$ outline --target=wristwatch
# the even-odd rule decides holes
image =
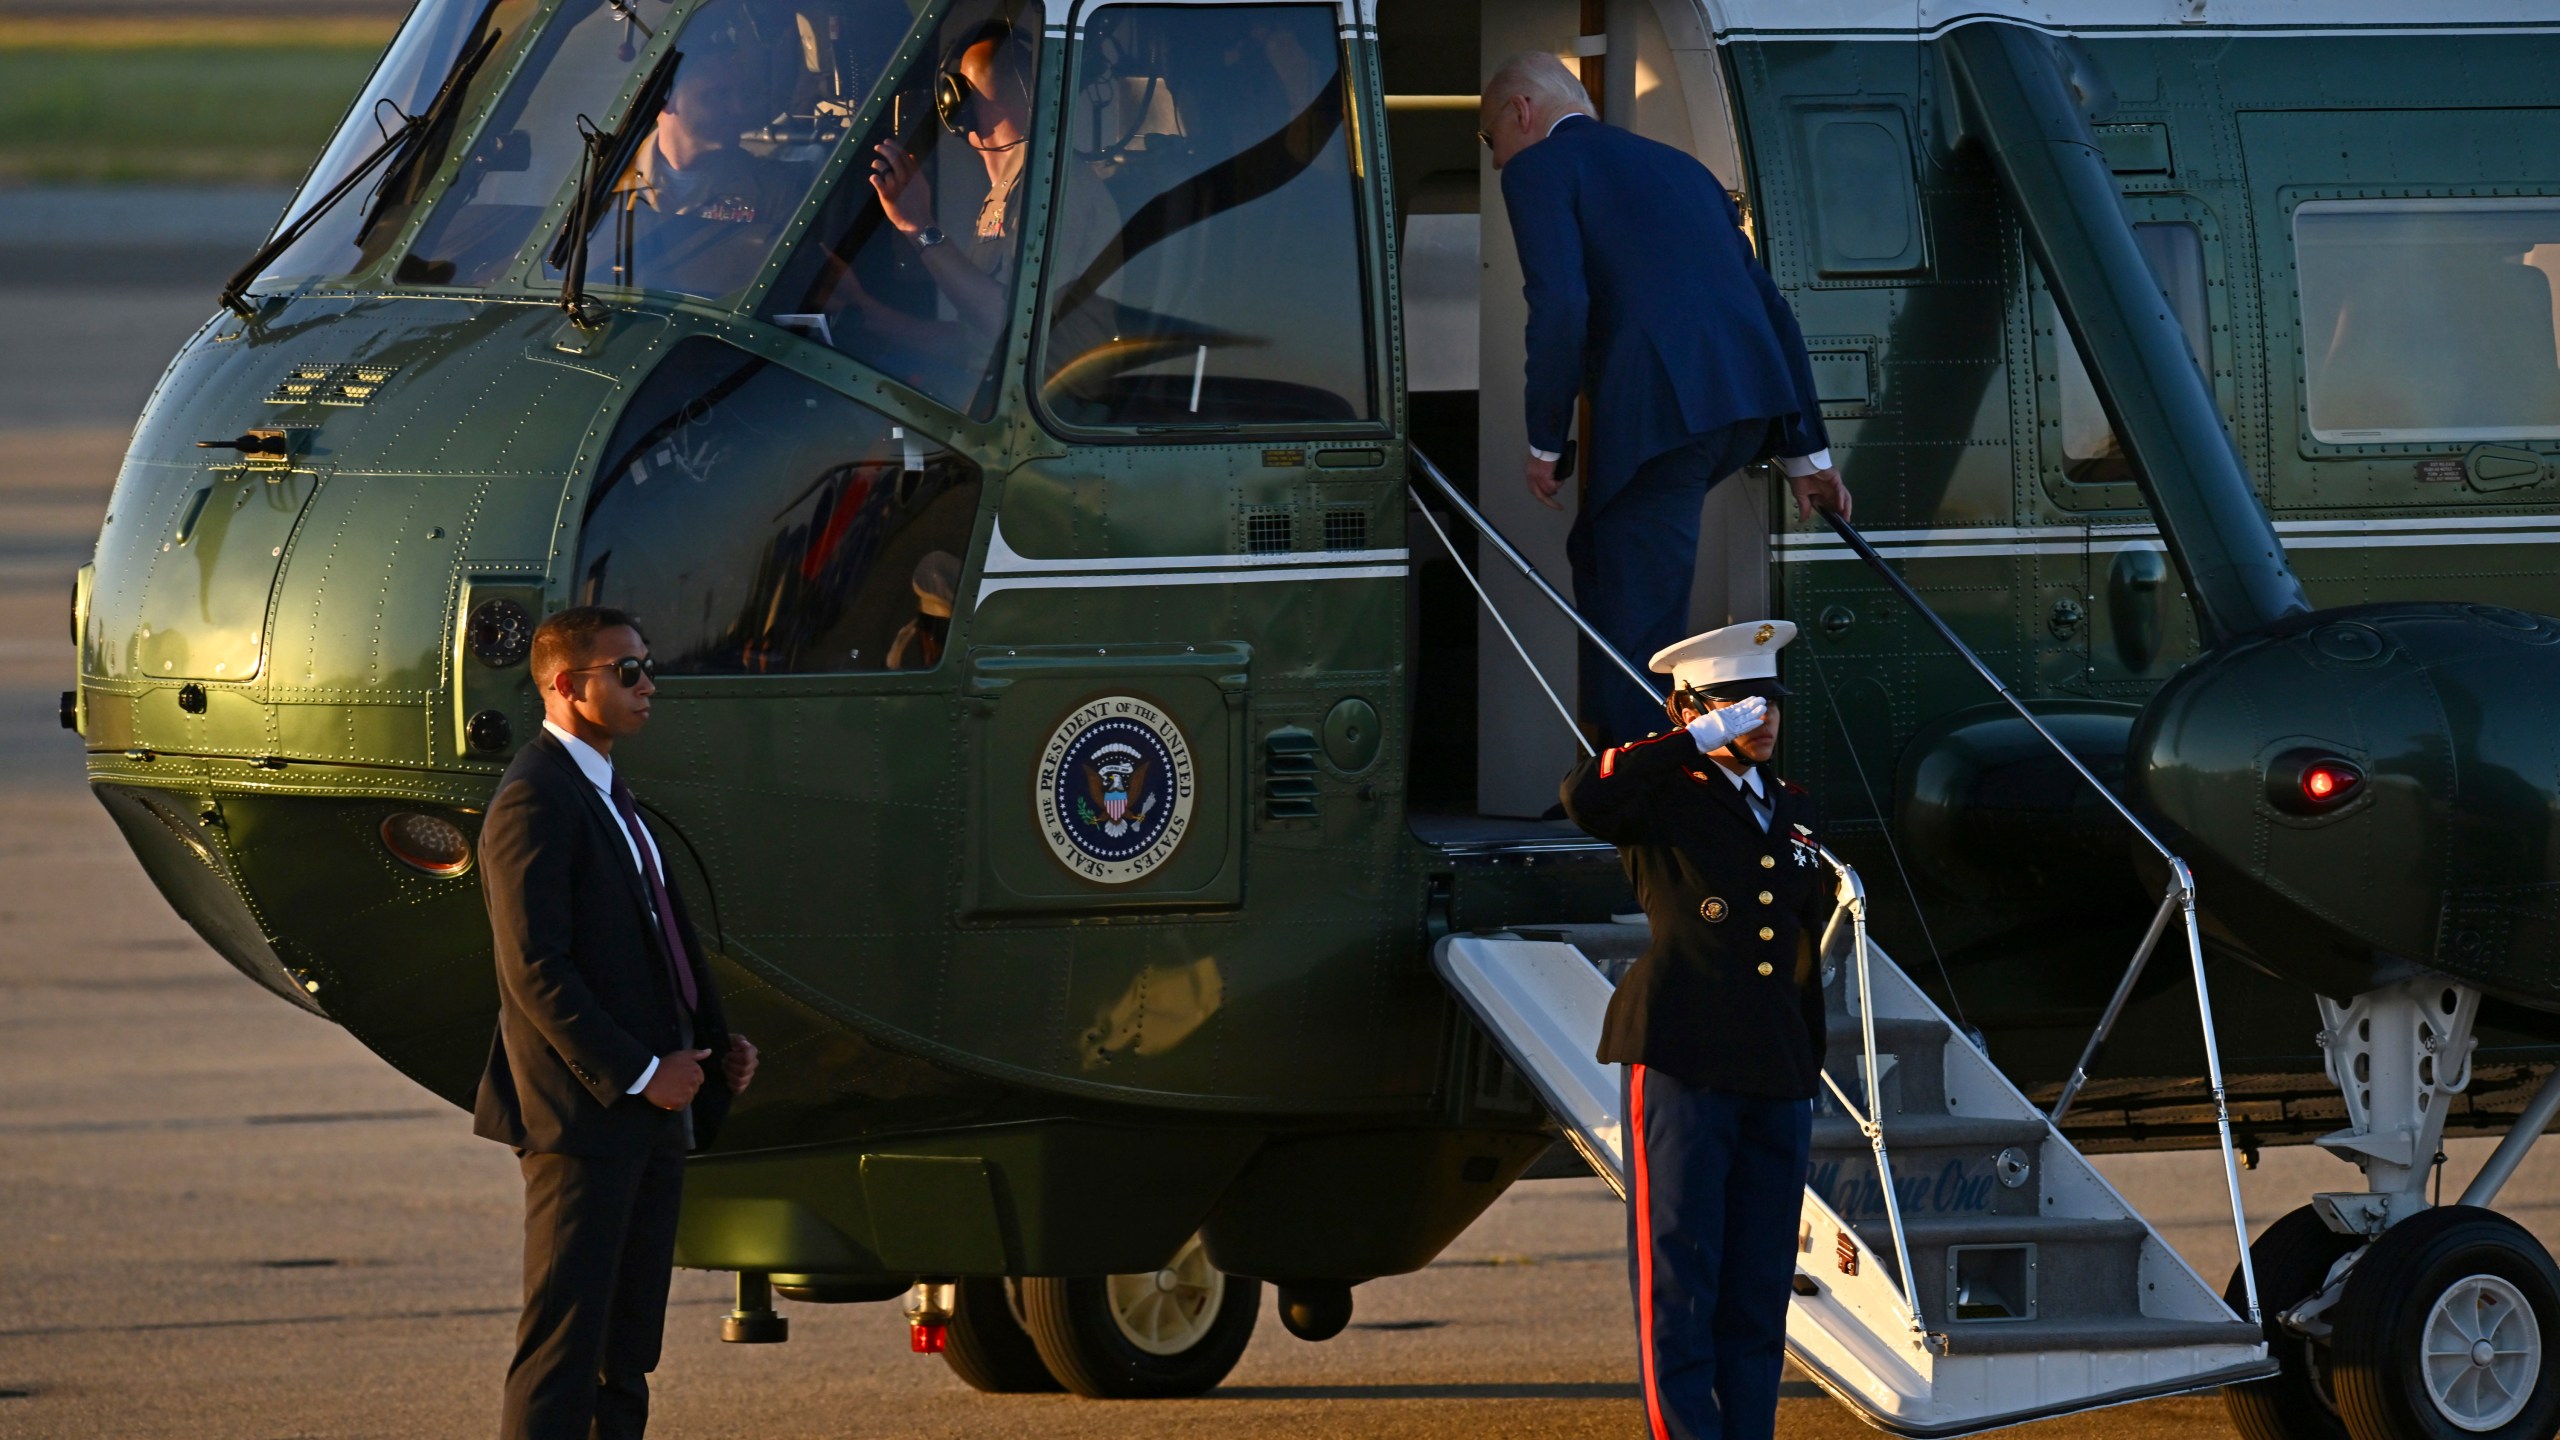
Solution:
[[[939,227],[928,226],[917,232],[916,239],[919,247],[928,249],[945,243],[947,236]]]

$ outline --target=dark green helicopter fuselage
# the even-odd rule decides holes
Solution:
[[[1322,417],[1212,424],[1074,415],[1047,350],[1073,276],[1047,270],[1074,159],[1054,145],[1082,55],[1048,16],[1005,329],[983,394],[956,394],[845,353],[799,320],[795,258],[864,185],[858,141],[918,99],[911,77],[873,88],[766,256],[716,297],[589,284],[590,323],[563,319],[556,235],[566,184],[510,260],[466,290],[409,261],[465,157],[497,145],[505,81],[564,3],[501,3],[522,16],[444,117],[456,139],[357,270],[258,288],[181,352],[142,418],[79,600],[80,720],[94,785],[165,895],[244,973],[338,1024],[432,1091],[466,1105],[490,1044],[495,997],[478,877],[404,863],[383,840],[393,816],[430,815],[471,833],[505,761],[541,720],[522,662],[471,619],[600,599],[638,610],[668,668],[651,726],[622,757],[705,927],[732,1022],[764,1049],[763,1078],[689,1182],[685,1263],[806,1275],[1087,1274],[1150,1269],[1198,1229],[1226,1270],[1278,1279],[1358,1279],[1420,1267],[1549,1145],[1538,1105],[1433,979],[1428,944],[1451,929],[1603,919],[1625,896],[1605,848],[1418,839],[1412,777],[1476,752],[1474,701],[1432,686],[1411,575],[1436,553],[1407,510],[1409,408],[1393,239],[1412,177],[1472,140],[1388,107],[1384,91],[1467,89],[1399,44],[1399,10],[1340,29],[1341,114],[1291,153],[1342,166],[1353,201],[1332,290],[1365,335],[1365,393]],[[2113,776],[2145,701],[2200,651],[2134,475],[2063,454],[2064,328],[1937,42],[1743,40],[1723,47],[1757,241],[1802,318],[1863,528],[1956,534],[1889,545],[1922,593]],[[2077,51],[2110,85],[2095,129],[2133,221],[2194,231],[2208,384],[2264,507],[2290,541],[2377,514],[2451,536],[2480,518],[2550,516],[2553,443],[2317,444],[2302,430],[2287,216],[2306,197],[2549,193],[2560,125],[2522,38],[2093,38]],[[1785,768],[1827,803],[1835,844],[1866,870],[1891,948],[1960,1001],[2022,1080],[2057,1079],[2128,953],[2151,889],[2121,835],[1975,706],[1986,697],[1825,533],[1796,526],[1776,549],[1774,604],[1801,623]],[[1081,874],[1043,831],[1043,756],[1079,710],[1136,698],[1181,735],[1189,808],[1179,839],[1134,878]],[[2315,606],[2432,599],[2550,613],[2560,550],[2467,536],[2444,549],[2299,548],[2290,563]],[[2284,913],[2223,937],[2228,1068],[2297,1079],[2316,1068],[2304,974],[2266,943]],[[961,561],[938,664],[884,669],[930,541]],[[2195,1046],[2167,1025],[2129,1026],[2116,1065],[2176,1101]],[[668,469],[686,426],[757,406],[725,439],[777,466],[769,495],[707,453]],[[876,583],[787,637],[776,629],[859,543]],[[676,1],[597,122],[637,102],[681,19],[725,0]],[[948,6],[933,5],[890,69],[927,78]],[[715,597],[683,556],[764,546]],[[2509,974],[2490,986],[2530,1025],[2560,992]],[[2186,1144],[2197,1131],[2115,1113],[2116,1139]],[[202,450],[198,440],[275,430],[277,454]],[[2254,1116],[2269,1140],[2325,1124],[2282,1108]],[[719,475],[735,504],[668,489]],[[2203,890],[2247,882],[2246,846]]]

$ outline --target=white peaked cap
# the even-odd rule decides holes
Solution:
[[[1782,619],[1735,624],[1696,635],[1661,650],[1650,659],[1651,670],[1673,676],[1675,685],[1700,689],[1736,681],[1776,678],[1778,671],[1777,653],[1798,635],[1798,625]]]

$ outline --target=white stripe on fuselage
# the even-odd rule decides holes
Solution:
[[[1013,549],[1003,536],[1000,518],[990,541],[984,573],[976,591],[976,603],[1009,590],[1082,589],[1263,583],[1267,582],[1402,578],[1407,572],[1409,552],[1401,548],[1247,554],[1211,554],[1069,558],[1026,557]]]
[[[2560,515],[2277,521],[2274,528],[2289,550],[2356,548],[2412,548],[2560,544]],[[1865,538],[1889,559],[1919,559],[2113,553],[2130,549],[2165,549],[2156,526],[2105,526],[1968,527],[1867,532]],[[1779,563],[1858,559],[1857,554],[1836,537],[1808,532],[1778,536],[1771,557]]]

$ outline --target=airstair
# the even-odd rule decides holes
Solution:
[[[1801,1214],[1787,1349],[1804,1370],[1875,1426],[1906,1436],[1948,1436],[2273,1374],[2259,1326],[2234,1311],[1899,969],[1862,937],[1863,925],[1844,903],[1823,943],[1830,1042]],[[1613,982],[1646,941],[1643,925],[1578,925],[1445,937],[1434,952],[1439,973],[1538,1090],[1576,1150],[1623,1198],[1626,1188],[1618,1068],[1593,1059]],[[1869,1095],[1882,1144],[1866,1131]]]
[[[2169,876],[2158,910],[2051,1112],[2038,1111],[1868,937],[1864,889],[1854,869],[1825,851],[1838,879],[1838,904],[1821,943],[1829,1041],[1798,1230],[1788,1353],[1826,1389],[1877,1427],[1907,1436],[1949,1436],[2276,1375],[2263,1334],[2189,868],[2070,752],[1845,520],[1825,515],[1835,532],[2096,792],[2162,862]],[[2240,1266],[2232,1304],[2208,1285],[2083,1157],[2058,1129],[2149,961],[2176,928],[2191,969]],[[1581,924],[1447,936],[1434,949],[1439,974],[1530,1081],[1585,1161],[1624,1198],[1627,1193],[1619,1070],[1593,1058],[1613,986],[1648,943],[1645,926]],[[1631,681],[1659,702],[1660,694],[1529,563],[1419,449],[1409,451],[1419,478]],[[1572,716],[1414,486],[1412,501],[1568,727]]]

